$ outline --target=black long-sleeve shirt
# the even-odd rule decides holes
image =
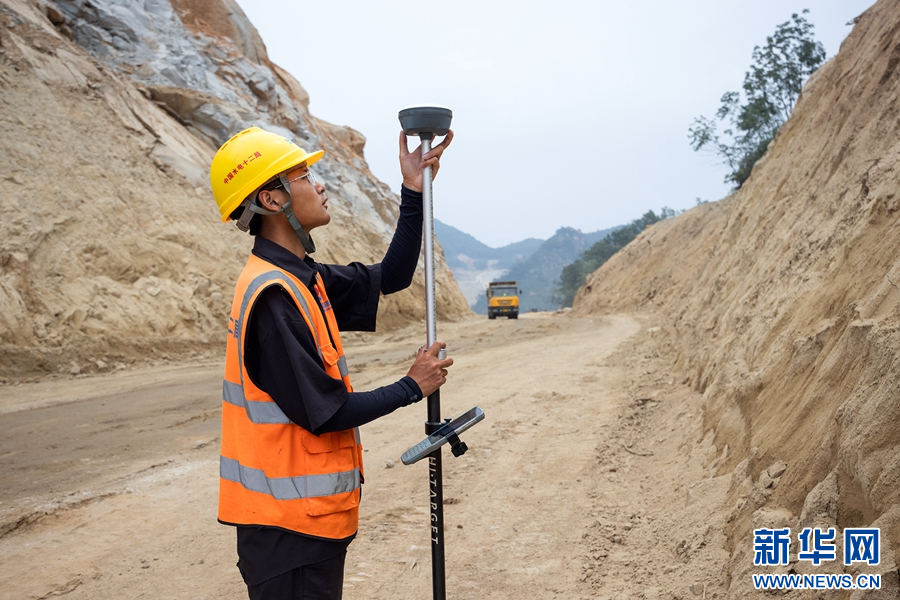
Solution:
[[[367,392],[347,392],[342,381],[332,378],[326,373],[311,332],[290,296],[277,285],[264,290],[254,304],[246,335],[245,361],[251,381],[269,394],[291,421],[315,434],[343,430],[362,425],[422,398],[421,391],[414,380],[406,376],[393,384]],[[422,195],[402,187],[399,221],[389,248],[380,265],[328,265],[317,263],[308,256],[303,259],[265,238],[256,238],[253,251],[256,256],[290,272],[312,289],[317,272],[321,275],[340,331],[374,331],[380,293],[389,294],[407,288],[412,280],[420,252],[422,235]],[[324,540],[272,527],[238,526],[239,567],[246,583],[252,586],[298,567],[331,558],[344,551],[354,536],[341,540]]]

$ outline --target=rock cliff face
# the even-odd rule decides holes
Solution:
[[[323,122],[308,114],[308,95],[292,76],[270,62],[260,36],[233,0],[140,0],[125,4],[111,0],[0,0],[0,150],[0,207],[4,216],[0,225],[0,380],[57,372],[72,373],[120,368],[134,359],[172,360],[190,353],[218,352],[222,344],[232,288],[252,240],[219,220],[209,189],[207,168],[216,147],[239,130],[254,124],[283,133],[307,149],[324,148],[327,156],[316,167],[329,189],[332,225],[316,231],[317,260],[328,262],[378,262],[387,248],[398,213],[399,199],[369,172],[363,154],[364,138],[357,131]],[[422,269],[409,290],[382,299],[380,326],[395,327],[424,317]],[[438,270],[438,316],[449,319],[469,314],[467,304],[442,260]]]
[[[748,577],[736,575],[752,565],[750,528],[771,525],[835,527],[876,526],[882,530],[882,567],[895,593],[900,534],[900,360],[900,179],[900,3],[881,0],[861,16],[837,56],[811,76],[791,117],[742,189],[721,202],[703,205],[650,228],[590,277],[576,298],[574,310],[581,314],[626,309],[655,313],[683,377],[704,397],[703,428],[714,437],[718,475],[731,474],[729,549],[733,552],[733,597],[753,596]],[[761,486],[767,467],[782,461],[788,465],[777,487]]]

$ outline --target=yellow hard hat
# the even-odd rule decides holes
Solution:
[[[318,161],[324,155],[324,151],[319,150],[310,154],[290,140],[280,135],[266,131],[258,127],[250,127],[233,136],[219,148],[212,161],[210,169],[211,188],[223,222],[229,220],[231,213],[237,208],[257,189],[278,175],[302,163],[310,165]]]

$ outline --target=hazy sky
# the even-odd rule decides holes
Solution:
[[[809,7],[808,17],[831,59],[852,28],[846,24],[872,4],[871,0],[778,0],[673,2],[669,0],[516,2],[496,1],[415,2],[410,0],[297,2],[288,0],[237,0],[265,41],[271,59],[294,75],[311,95],[310,112],[332,123],[351,126],[367,136],[365,156],[374,174],[399,192],[400,178],[397,162],[398,110],[413,103],[436,103],[452,108],[455,138],[434,184],[435,216],[494,247],[531,237],[548,238],[562,225],[588,232],[628,222],[650,209],[693,207],[697,198],[716,201],[727,194],[726,170],[714,155],[693,152],[686,134],[694,116],[713,116],[725,91],[740,89],[753,49],[794,13]]]

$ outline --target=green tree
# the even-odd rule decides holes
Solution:
[[[689,129],[690,142],[695,151],[707,148],[717,153],[731,170],[724,180],[739,188],[748,179],[754,165],[763,155],[780,128],[789,117],[806,79],[824,62],[826,54],[822,44],[813,38],[813,25],[795,12],[790,20],[777,26],[774,35],[767,37],[766,46],[754,48],[750,69],[745,75],[743,86],[743,104],[740,92],[726,92],[721,99],[721,105],[714,120],[698,116]],[[723,130],[724,139],[717,134],[717,123],[727,122],[729,126]]]
[[[578,290],[584,283],[587,275],[595,271],[618,251],[629,243],[647,227],[661,220],[672,217],[676,214],[674,210],[664,206],[658,216],[654,211],[650,210],[641,217],[609,234],[586,250],[581,255],[577,260],[563,268],[559,281],[559,286],[554,290],[553,299],[558,305],[564,307],[571,307],[575,296]]]

